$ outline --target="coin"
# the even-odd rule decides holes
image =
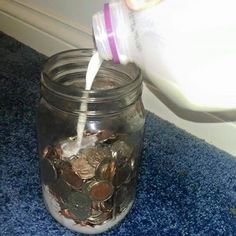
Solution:
[[[97,212],[97,214],[92,216],[88,218],[88,222],[92,225],[100,225],[104,223],[110,219],[112,219],[112,211],[110,210],[111,211],[101,212]]]
[[[89,164],[86,156],[82,154],[80,154],[78,158],[74,158],[71,162],[72,168],[74,171],[76,173],[83,179],[85,180],[93,178],[95,175],[95,168],[93,167]]]
[[[91,199],[91,200],[95,201],[99,201],[99,202],[108,200],[112,195],[113,193],[113,188],[112,184],[107,181],[98,181],[96,182],[91,184],[88,188],[88,192]]]
[[[78,192],[73,192],[68,198],[68,200],[65,205],[73,215],[74,215],[80,220],[84,220],[91,216],[91,203],[92,203],[89,197],[85,194],[77,191]]]
[[[46,183],[46,185],[52,182],[57,180],[58,176],[58,173],[56,168],[53,163],[50,159],[43,158],[40,160],[41,172],[42,179],[44,183],[45,185]]]
[[[112,209],[113,207],[112,203],[114,202],[109,200],[112,198],[110,198],[106,201],[100,201],[102,202],[94,201],[92,203],[92,209],[97,211],[101,211],[104,212]]]
[[[87,158],[89,164],[95,168],[99,165],[104,158],[108,158],[111,157],[111,153],[109,148],[108,147],[96,146],[97,147],[88,148],[83,152],[84,156],[85,154]]]
[[[102,142],[106,142],[108,139],[112,139],[111,140],[116,138],[116,135],[110,130],[102,130],[100,131],[96,134],[96,135],[98,139],[98,141]]]
[[[109,159],[104,159],[97,168],[95,174],[96,172],[96,178],[98,179],[112,181],[113,178],[115,174],[116,169],[116,165],[115,160]]]
[[[128,181],[130,178],[132,171],[131,167],[127,164],[123,165],[125,166],[116,169],[116,171],[115,175],[113,179],[113,184],[118,187],[122,184]]]
[[[67,166],[66,168],[62,169],[62,177],[66,183],[74,189],[80,189],[83,183],[83,180],[79,177],[81,176],[79,176],[73,172],[72,168],[71,168]]]
[[[118,160],[118,164],[122,163],[123,162],[127,159],[129,159],[133,151],[133,148],[124,141],[123,140],[119,140],[113,143],[111,148],[112,154],[112,156],[116,158]]]
[[[50,193],[56,198],[59,203],[64,203],[68,198],[68,197],[71,193],[72,189],[66,184],[62,178],[59,178],[55,183],[51,184],[50,183],[49,189]]]

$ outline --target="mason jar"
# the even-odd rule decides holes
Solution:
[[[104,232],[122,220],[129,211],[134,201],[136,185],[138,163],[142,147],[144,123],[144,110],[141,98],[142,90],[142,79],[140,70],[134,64],[122,65],[115,65],[111,62],[104,61],[95,79],[91,90],[85,90],[85,77],[88,64],[95,51],[88,49],[67,51],[57,54],[48,59],[43,68],[41,78],[41,97],[38,114],[38,135],[40,162],[40,168],[44,201],[48,210],[55,219],[67,228],[78,232],[91,234]]]

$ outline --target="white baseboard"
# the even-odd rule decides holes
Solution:
[[[34,49],[48,56],[56,53],[60,51],[75,48],[82,48],[93,47],[92,37],[89,29],[85,27],[71,24],[45,12],[40,11],[24,4],[21,2],[9,0],[0,0],[0,30],[13,37]],[[173,123],[180,127],[197,136],[235,156],[236,156],[236,123],[220,123],[216,124],[206,123],[198,123],[187,121],[178,117],[172,112],[144,86],[144,90],[143,99],[145,107],[155,113],[160,117]]]
[[[92,37],[89,29],[85,27],[78,25],[76,27],[45,12],[35,9],[31,6],[28,6],[17,1],[7,0],[0,0],[0,30],[15,38],[29,46],[44,54],[49,56],[63,50],[74,48],[89,48],[93,47]]]

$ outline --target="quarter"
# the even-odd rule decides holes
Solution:
[[[91,213],[91,203],[92,203],[89,197],[85,194],[77,191],[78,192],[73,192],[68,198],[68,200],[65,205],[73,215],[74,215],[80,220],[85,220],[90,217]]]

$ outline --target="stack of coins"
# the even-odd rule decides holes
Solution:
[[[41,159],[41,173],[43,184],[47,186],[50,192],[58,203],[61,210],[57,213],[68,219],[72,220],[77,224],[84,226],[93,227],[101,225],[114,218],[128,208],[129,204],[133,201],[135,192],[136,168],[137,153],[134,147],[129,140],[129,136],[124,134],[115,134],[107,130],[93,134],[85,133],[86,136],[91,135],[97,135],[96,143],[89,147],[82,149],[74,156],[66,158],[62,157],[62,152],[60,148],[60,142],[46,147],[43,151],[43,155]],[[70,141],[70,137],[67,139],[63,140],[63,144]]]

